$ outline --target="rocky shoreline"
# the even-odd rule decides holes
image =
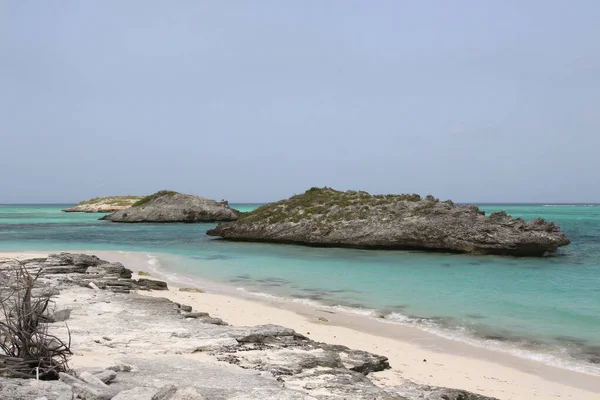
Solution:
[[[570,241],[557,225],[539,218],[528,221],[510,216],[503,212],[492,213],[488,216],[475,205],[458,205],[449,200],[441,201],[431,196],[423,198],[415,194],[391,195],[372,195],[366,192],[349,191],[343,192],[328,188],[312,188],[302,194],[274,203],[270,203],[240,217],[235,223],[224,223],[208,231],[208,235],[234,241],[249,241],[331,247],[347,247],[368,249],[415,250],[485,255],[542,256],[555,252],[559,247],[568,245]]]
[[[56,311],[69,310],[67,324],[56,322],[49,324],[54,334],[64,337],[71,331],[73,352],[78,360],[95,357],[101,361],[61,375],[60,381],[51,381],[39,384],[35,381],[0,377],[0,398],[61,400],[74,398],[123,400],[198,399],[378,399],[384,400],[407,399],[482,400],[491,398],[460,390],[419,385],[408,381],[399,386],[382,387],[373,383],[368,375],[391,367],[385,356],[314,341],[304,335],[287,328],[275,325],[249,326],[232,326],[199,310],[161,298],[143,296],[133,291],[165,289],[166,283],[149,279],[132,279],[132,272],[119,263],[109,263],[92,256],[63,254],[23,261],[29,271],[41,271],[40,287],[35,290],[35,296],[50,296],[57,306]],[[10,286],[10,272],[15,264],[15,260],[0,260],[0,288]]]

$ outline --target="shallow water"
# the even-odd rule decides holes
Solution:
[[[480,205],[486,211],[506,210],[509,214],[527,219],[542,217],[556,222],[574,242],[556,256],[536,259],[423,253],[419,252],[313,248],[296,246],[226,242],[204,235],[214,224],[119,224],[97,220],[98,214],[60,213],[67,205],[29,205],[25,206],[0,206],[0,251],[43,250],[106,250],[137,251],[159,254],[160,267],[166,270],[228,284],[250,292],[257,292],[304,302],[315,302],[352,312],[385,317],[384,321],[413,324],[444,336],[473,342],[553,363],[600,373],[600,206]],[[237,205],[243,212],[253,209],[256,205]]]

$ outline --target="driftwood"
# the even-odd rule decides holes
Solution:
[[[28,378],[39,376],[39,379],[49,380],[58,379],[58,373],[68,371],[68,360],[72,353],[70,349],[71,341],[70,333],[67,325],[68,337],[67,343],[49,332],[47,313],[50,301],[49,297],[33,297],[32,292],[41,272],[30,273],[19,260],[10,272],[16,283],[5,288],[0,288],[0,375],[13,377]]]

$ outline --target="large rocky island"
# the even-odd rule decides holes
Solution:
[[[228,240],[283,243],[318,246],[349,247],[372,249],[403,249],[478,254],[489,254],[519,256],[542,256],[555,251],[561,246],[569,245],[570,241],[557,225],[539,218],[529,221],[509,216],[504,212],[493,213],[488,216],[475,205],[458,205],[450,201],[440,201],[432,196],[422,198],[418,195],[373,195],[360,191],[341,192],[330,188],[312,188],[304,193],[281,201],[265,205],[249,213],[241,215],[237,222],[219,225],[206,233]]]
[[[130,223],[147,222],[203,222],[236,221],[241,212],[229,207],[226,201],[219,202],[199,196],[184,194],[171,191],[159,191],[159,192],[143,198],[134,203],[131,207],[126,208],[100,218],[102,220],[107,220],[115,222],[126,222]]]
[[[62,210],[64,212],[102,213],[112,212],[127,208],[143,198],[143,196],[112,196],[108,197],[99,197],[84,201],[81,202],[75,206]]]

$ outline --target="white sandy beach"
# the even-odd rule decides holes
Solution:
[[[176,282],[169,282],[170,289],[166,291],[139,292],[150,296],[166,297],[174,301],[191,306],[196,310],[207,312],[234,325],[278,324],[291,328],[317,341],[343,345],[387,356],[393,369],[372,374],[372,380],[381,385],[396,385],[407,379],[423,384],[459,388],[502,399],[600,399],[600,377],[551,366],[538,362],[436,336],[416,328],[394,324],[389,324],[342,313],[334,313],[304,304],[288,304],[272,303],[216,293],[192,293],[179,291]],[[160,280],[167,280],[139,263],[132,265],[131,260],[118,253],[87,251],[111,261],[121,261],[127,267],[135,271],[145,270]],[[0,253],[0,258],[15,258],[22,259],[47,256],[46,252],[26,253]],[[85,359],[78,359],[78,365],[85,364]]]

